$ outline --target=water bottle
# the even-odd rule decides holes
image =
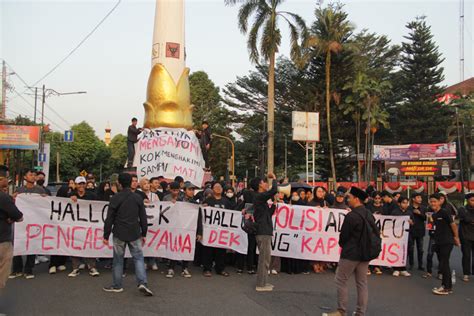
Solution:
[[[456,282],[456,274],[454,269],[452,272],[452,284],[454,285]]]

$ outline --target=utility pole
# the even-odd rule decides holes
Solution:
[[[39,88],[35,87],[35,96],[34,111],[34,123],[36,124],[37,108],[37,99],[38,89]]]
[[[464,0],[460,0],[460,14],[459,18],[460,28],[460,41],[459,45],[460,51],[460,82],[464,81]]]
[[[2,68],[2,91],[1,110],[0,117],[1,119],[5,119],[6,117],[6,98],[7,78],[6,67],[6,63],[3,59]]]
[[[288,156],[287,139],[287,135],[285,135],[285,159],[284,174],[284,178],[287,178],[287,173],[288,163],[287,159],[288,161]]]
[[[56,162],[56,182],[59,183],[60,181],[60,153],[58,149],[57,153]]]

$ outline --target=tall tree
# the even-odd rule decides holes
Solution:
[[[325,55],[325,94],[326,116],[326,123],[331,171],[332,178],[334,183],[337,181],[333,137],[331,127],[331,102],[332,96],[337,104],[339,99],[338,94],[331,90],[331,72],[332,56],[340,53],[345,47],[349,45],[348,41],[354,28],[349,21],[347,13],[343,11],[341,4],[332,4],[324,8],[322,7],[316,7],[315,14],[316,19],[311,28],[311,34],[305,39],[305,47],[310,50],[303,55],[303,60],[308,59],[308,56],[321,55]]]
[[[405,37],[406,41],[402,45],[402,52],[400,76],[401,95],[402,99],[401,104],[392,109],[394,115],[391,124],[392,128],[396,135],[396,140],[400,143],[427,143],[445,142],[447,138],[447,133],[453,111],[449,107],[445,107],[435,100],[443,92],[442,81],[444,80],[443,69],[440,65],[444,60],[439,52],[431,31],[431,27],[427,25],[425,17],[420,17],[405,25],[410,33]]]
[[[268,88],[267,131],[268,135],[267,158],[267,167],[269,172],[274,172],[274,136],[275,110],[274,105],[275,91],[275,70],[276,54],[278,53],[281,42],[281,32],[278,23],[281,18],[287,23],[290,30],[291,40],[291,55],[295,58],[300,55],[300,51],[299,40],[303,37],[306,32],[306,25],[303,19],[298,15],[285,11],[280,11],[279,7],[285,0],[224,0],[227,5],[241,4],[238,16],[238,24],[242,33],[248,35],[247,45],[251,62],[258,63],[261,56],[265,62],[269,62],[268,81]],[[248,21],[251,16],[254,16],[254,20],[249,30]],[[257,46],[260,35],[260,47]]]

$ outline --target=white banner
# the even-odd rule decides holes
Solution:
[[[304,206],[295,206],[283,204],[279,204],[273,216],[274,230],[272,245],[272,255],[282,257],[303,259],[315,261],[338,262],[341,250],[338,244],[340,231],[347,211],[343,210]],[[382,240],[382,250],[378,259],[371,261],[371,265],[386,266],[405,266],[407,253],[409,220],[409,216],[381,216],[375,215],[376,223],[380,229]]]
[[[43,197],[33,194],[19,194],[16,200],[16,205],[24,215],[24,221],[15,224],[14,248],[15,255],[39,254],[48,255],[60,255],[99,258],[112,257],[112,245],[107,247],[102,243],[104,222],[107,215],[108,202],[79,200],[77,204],[67,198]],[[143,249],[145,257],[158,257],[176,260],[194,261],[196,231],[199,205],[179,202],[174,204],[170,202],[157,202],[147,206],[148,231]],[[109,240],[112,244],[112,235]]]
[[[242,217],[241,212],[211,207],[206,207],[201,209],[202,214],[203,232],[202,244],[206,246],[218,248],[230,249],[243,254],[247,254],[248,242],[247,233],[242,230]]]
[[[136,149],[135,159],[137,167],[137,174],[139,178],[163,176],[169,179],[173,179],[177,176],[181,176],[185,181],[189,181],[200,187],[203,181],[205,164],[203,158],[199,141],[194,132],[183,129],[167,128],[160,128],[158,129],[146,129],[140,134]]]

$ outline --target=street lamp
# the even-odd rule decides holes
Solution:
[[[232,175],[231,179],[232,183],[232,187],[234,187],[235,183],[235,147],[233,142],[232,139],[226,136],[224,136],[216,134],[212,134],[212,136],[219,138],[221,138],[227,140],[231,145],[231,169]]]

